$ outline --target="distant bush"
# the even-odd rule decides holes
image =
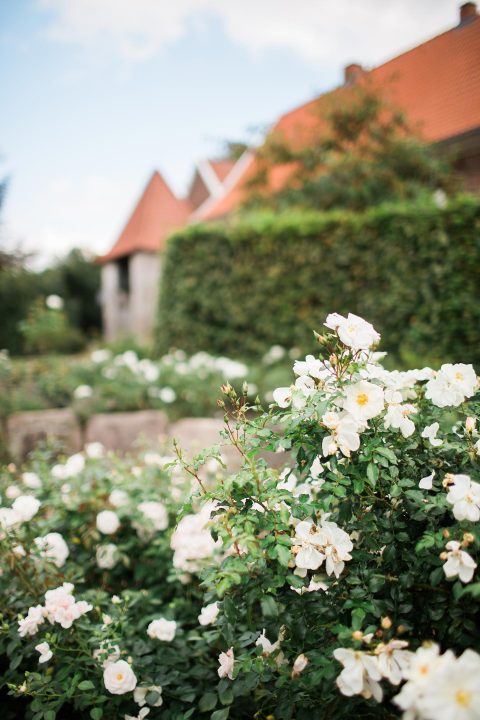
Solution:
[[[61,307],[48,307],[43,298],[37,298],[26,319],[20,323],[20,330],[24,339],[24,347],[27,352],[36,353],[62,353],[75,352],[81,349],[85,343],[85,338],[79,329],[71,326],[66,315]],[[57,298],[62,302],[59,296],[49,296]]]
[[[275,342],[287,347],[294,345],[305,351],[314,348],[311,330],[331,307],[340,313],[349,310],[372,319],[382,334],[386,344],[403,365],[423,359],[432,363],[457,358],[480,363],[480,289],[478,285],[480,201],[461,195],[440,208],[432,201],[381,206],[363,213],[336,211],[252,215],[232,224],[196,225],[176,233],[167,244],[160,295],[156,347],[159,354],[175,346],[192,353],[201,350],[247,358],[266,352]]]
[[[22,258],[11,262],[3,262],[0,256],[0,304],[2,315],[0,326],[0,349],[6,349],[13,354],[20,354],[25,350],[23,334],[20,325],[26,318],[36,300],[54,294],[60,295],[64,302],[65,312],[70,325],[77,328],[81,333],[93,338],[100,333],[101,323],[101,316],[98,298],[100,287],[100,274],[99,267],[95,265],[78,250],[72,250],[67,256],[50,267],[40,272],[31,271],[26,267]]]

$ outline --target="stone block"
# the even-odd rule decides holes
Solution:
[[[82,449],[82,437],[80,427],[74,414],[70,409],[50,409],[48,410],[21,412],[11,415],[7,421],[7,433],[9,450],[14,459],[23,460],[37,445],[41,441],[45,441],[53,438],[59,441],[65,453],[72,454]]]
[[[127,452],[142,444],[148,447],[157,447],[166,441],[169,425],[168,417],[162,412],[155,410],[120,413],[99,414],[92,417],[87,424],[85,435],[85,443],[100,442],[109,450],[120,452]]]

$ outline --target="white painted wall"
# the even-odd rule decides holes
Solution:
[[[143,341],[147,341],[152,339],[156,319],[161,267],[161,260],[159,254],[143,252],[137,252],[130,257],[129,273],[130,289],[129,322],[131,336]]]

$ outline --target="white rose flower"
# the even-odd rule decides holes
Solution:
[[[119,660],[115,662],[108,663],[104,670],[103,677],[105,688],[111,693],[117,695],[125,694],[134,690],[137,683],[137,679],[130,665],[125,660]]]
[[[435,470],[433,470],[431,474],[428,476],[423,477],[419,482],[419,487],[420,489],[431,490],[433,486],[433,480],[435,476]]]
[[[21,478],[22,476],[22,481],[25,486],[31,489],[38,489],[42,487],[42,481],[36,473],[32,472],[23,472]]]
[[[234,663],[235,661],[233,647],[232,646],[227,652],[223,652],[220,654],[218,659],[219,663],[218,674],[220,678],[228,677],[229,679],[233,679],[233,675]]]
[[[461,549],[461,544],[456,541],[449,541],[446,546],[447,550],[447,559],[443,567],[446,578],[458,577],[462,583],[467,583],[471,581],[477,564],[468,553]]]
[[[162,686],[152,686],[145,687],[137,687],[135,688],[133,697],[135,702],[142,708],[147,702],[145,697],[150,693],[156,693],[160,696],[150,705],[153,707],[159,707],[163,704],[162,693]]]
[[[169,404],[175,401],[177,396],[174,390],[170,387],[164,387],[159,390],[158,396],[161,401],[167,404]]]
[[[322,465],[320,456],[316,456],[311,465],[309,473],[309,477],[315,480],[319,478],[324,469]]]
[[[165,507],[162,503],[154,501],[146,501],[139,504],[138,509],[151,523],[157,531],[165,530],[168,526],[168,513]]]
[[[464,402],[465,399],[471,397],[475,394],[477,383],[477,379],[473,366],[460,363],[458,364],[446,364],[442,365],[436,376],[428,381],[426,385],[425,397],[431,400],[433,404],[439,407],[457,406]]]
[[[69,555],[69,548],[61,534],[54,532],[41,537],[34,538],[34,542],[39,549],[41,555],[52,562],[59,568],[64,565]]]
[[[85,450],[87,457],[94,459],[98,459],[104,456],[105,452],[105,446],[100,442],[92,442],[85,445]]]
[[[375,331],[372,325],[360,317],[350,313],[346,318],[336,313],[332,313],[326,318],[325,326],[336,331],[341,342],[354,350],[365,350],[378,343],[381,339],[379,333]]]
[[[116,545],[112,543],[103,545],[99,545],[96,550],[96,558],[97,566],[101,569],[112,569],[116,565],[117,561],[118,549]]]
[[[307,666],[309,662],[308,658],[305,654],[301,653],[302,654],[298,655],[293,664],[293,674],[297,675],[304,671]]]
[[[77,475],[82,472],[85,466],[85,457],[80,453],[76,453],[68,458],[64,465],[57,465],[52,468],[52,475],[58,479],[66,479]]]
[[[20,516],[21,520],[25,522],[31,520],[37,513],[41,504],[38,499],[30,495],[21,495],[15,499],[12,505],[12,509]]]
[[[134,716],[127,714],[124,715],[124,720],[144,720],[144,719],[150,712],[150,708],[142,707],[139,711],[138,715]]]
[[[53,654],[50,648],[49,643],[43,642],[34,647],[39,652],[40,656],[38,662],[41,664],[49,661],[53,656]]]
[[[124,491],[119,489],[114,489],[110,494],[108,500],[111,505],[117,508],[124,506],[128,504],[129,498],[128,494]]]
[[[266,637],[266,632],[264,628],[262,632],[255,642],[255,646],[260,646],[262,649],[262,656],[268,656],[280,648],[280,639],[273,643]]]
[[[337,685],[341,693],[346,696],[351,696],[361,694],[368,696],[373,696],[377,702],[381,702],[383,697],[383,693],[379,682],[382,676],[380,671],[377,657],[365,652],[344,648],[337,648],[333,654],[336,660],[342,664],[344,668],[336,680]]]
[[[5,494],[6,498],[11,499],[15,499],[21,496],[22,492],[20,488],[15,485],[9,485],[6,489]]]
[[[433,447],[437,447],[441,445],[443,441],[436,437],[437,433],[439,429],[439,422],[434,423],[425,427],[421,434],[421,438],[428,439],[430,443]]]
[[[1,507],[0,510],[0,527],[5,530],[7,530],[22,522],[22,518],[20,514],[12,508],[5,508]]]
[[[394,639],[385,644],[382,643],[378,645],[375,651],[378,658],[378,667],[383,677],[388,679],[391,684],[396,685],[400,684],[403,677],[404,670],[409,666],[412,653],[406,650],[408,646],[408,642]]]
[[[92,605],[84,601],[75,601],[73,594],[74,586],[70,583],[63,583],[63,585],[45,593],[45,604],[44,613],[50,622],[59,624],[65,629],[70,628],[75,620],[92,609]]]
[[[104,534],[113,534],[119,529],[120,525],[120,521],[116,513],[108,510],[105,510],[98,513],[96,520],[96,526],[99,531]]]
[[[279,387],[273,391],[273,399],[276,404],[281,408],[286,408],[290,406],[292,399],[292,387]]]
[[[453,483],[450,487],[446,498],[449,503],[453,505],[453,513],[455,518],[460,521],[465,520],[476,522],[480,519],[480,484],[472,481],[469,476],[461,474],[453,475]]]
[[[381,387],[367,381],[362,380],[347,387],[345,391],[344,409],[359,422],[364,422],[379,415],[382,411],[384,407],[384,392]]]
[[[92,352],[90,356],[90,359],[93,363],[98,364],[108,361],[111,357],[111,352],[106,349],[99,349]]]
[[[45,621],[44,608],[40,605],[29,607],[27,615],[25,618],[18,621],[19,630],[18,630],[20,637],[32,636],[37,633],[39,626]]]
[[[58,310],[62,310],[64,306],[64,302],[62,298],[55,294],[51,294],[46,298],[45,302],[47,309]]]
[[[423,693],[417,698],[417,707],[422,718],[435,718],[435,720],[473,720],[477,718],[480,705],[480,655],[472,650],[466,649],[459,658],[450,658],[447,662],[440,664]]]
[[[293,371],[296,375],[301,377],[308,376],[317,380],[322,379],[326,376],[327,373],[325,365],[321,360],[312,355],[307,355],[304,361],[297,360],[294,364]]]
[[[205,626],[215,623],[217,619],[220,610],[218,602],[214,602],[204,607],[203,607],[198,618],[200,625]]]
[[[410,415],[416,412],[416,408],[412,405],[407,403],[391,403],[388,407],[384,420],[384,424],[386,429],[390,427],[400,430],[401,434],[406,438],[411,436],[415,431],[415,423],[411,420]]]
[[[171,642],[174,638],[176,633],[177,623],[173,620],[168,620],[164,618],[161,618],[151,621],[147,629],[147,633],[150,638],[166,642]]]
[[[85,385],[81,385],[74,389],[73,396],[76,399],[85,399],[90,398],[93,394],[93,390],[91,386]]]
[[[317,570],[325,562],[327,575],[333,574],[338,578],[344,568],[345,561],[351,560],[350,551],[354,548],[349,535],[335,524],[323,518],[319,526],[315,525],[310,519],[299,522],[295,529],[295,536],[293,540],[296,551],[295,559],[296,567],[302,570]]]

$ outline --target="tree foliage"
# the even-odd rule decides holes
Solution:
[[[268,135],[265,142],[256,153],[257,162],[255,175],[249,181],[247,206],[282,208],[295,206],[320,209],[343,208],[363,210],[387,201],[415,199],[419,194],[438,190],[451,191],[456,185],[449,163],[435,148],[422,140],[420,133],[409,123],[404,114],[385,99],[385,94],[370,84],[364,82],[340,90],[328,97],[322,97],[310,107],[307,126],[287,135],[280,127]],[[287,177],[286,182],[278,188],[272,182],[272,175],[280,170]]]

